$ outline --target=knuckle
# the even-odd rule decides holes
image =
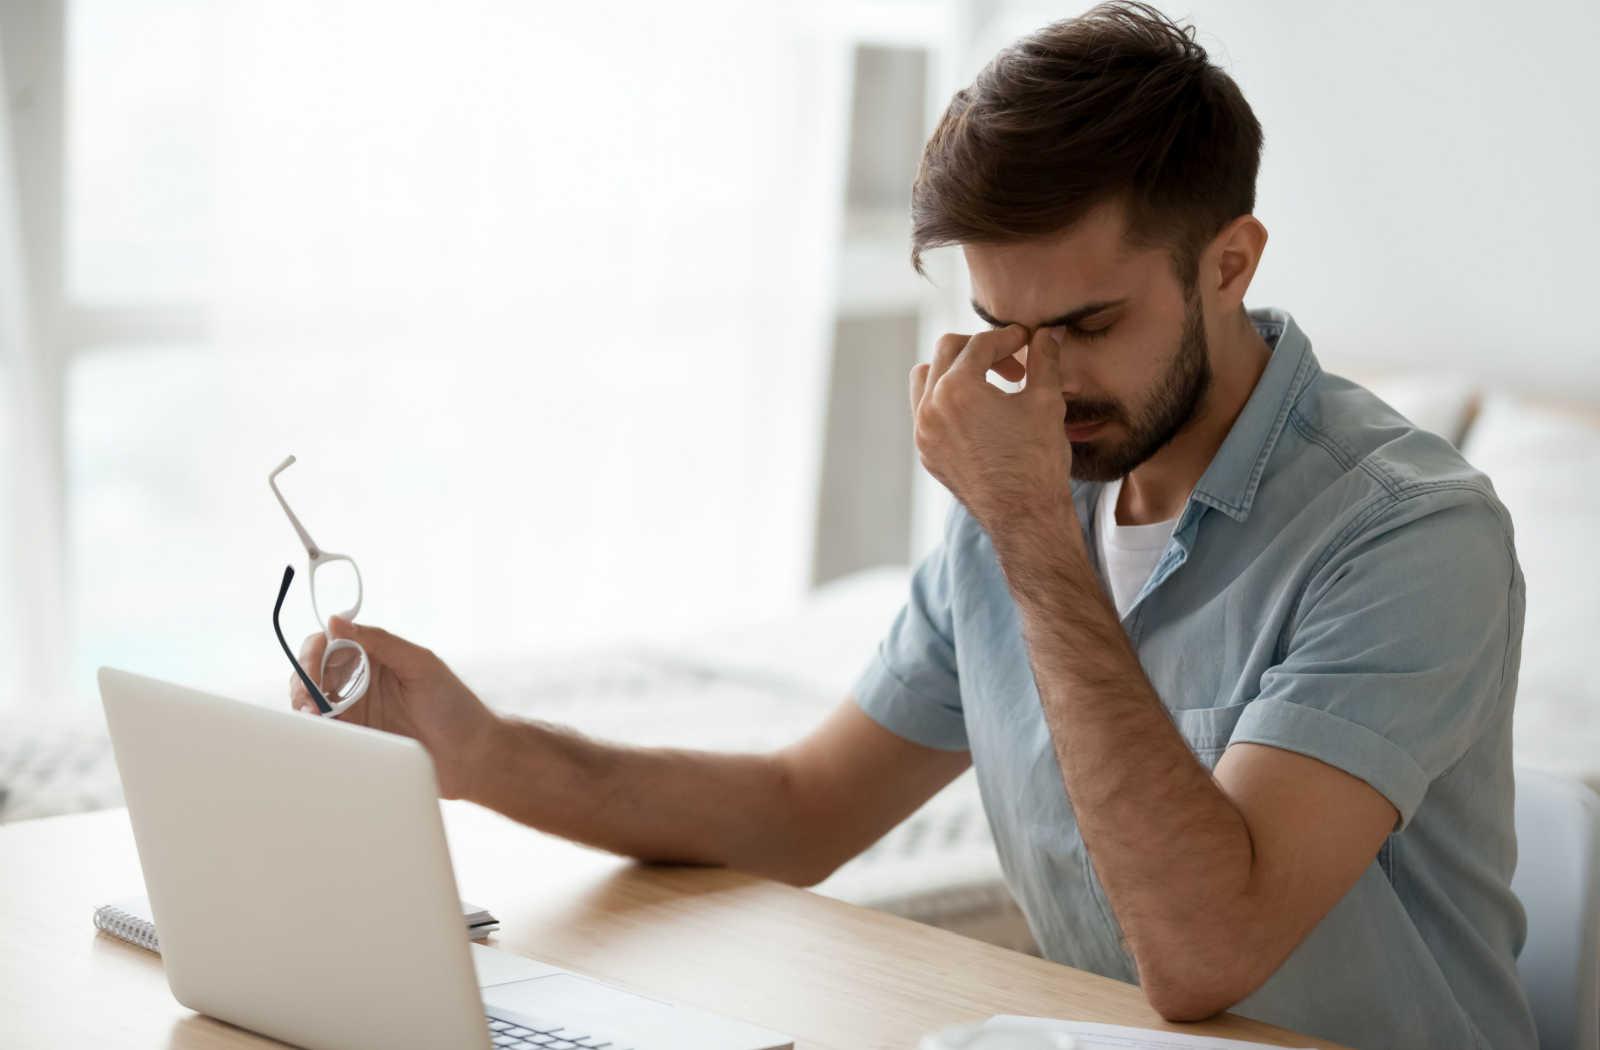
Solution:
[[[929,407],[936,412],[946,412],[959,411],[960,407],[970,402],[971,392],[970,384],[959,382],[949,382],[941,381],[933,392],[933,404]]]

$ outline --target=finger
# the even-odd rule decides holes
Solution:
[[[315,672],[319,669],[323,651],[326,647],[327,641],[325,634],[319,631],[307,636],[303,641],[298,656],[301,665],[311,672]],[[316,679],[317,675],[313,673],[313,678]]]
[[[961,333],[947,333],[938,339],[923,391],[924,396],[934,388],[962,351],[971,337]]]
[[[356,642],[367,654],[370,660],[402,672],[418,668],[430,654],[424,649],[379,627],[353,623],[338,616],[329,619],[329,629],[335,638],[345,638]]]
[[[316,682],[320,680],[321,657],[326,645],[326,637],[321,631],[306,637],[302,643],[297,658],[301,668]],[[291,672],[289,676],[289,692],[291,704],[294,708],[310,707],[314,712],[315,706],[310,693],[297,672]]]
[[[926,362],[915,364],[909,373],[910,389],[910,405],[913,416],[921,402],[927,383],[928,376],[931,368],[930,364]]]
[[[1004,379],[1013,383],[1021,382],[1024,378],[1026,373],[1024,361],[1019,359],[1017,355],[1011,355],[995,363],[991,370],[997,373]]]
[[[1064,330],[1058,326],[1037,331],[1028,345],[1026,384],[1023,392],[1039,397],[1061,397],[1060,349]]]
[[[302,710],[320,714],[315,701],[303,681],[302,681],[297,674],[292,676],[290,684],[290,699],[291,707],[296,710]],[[308,668],[306,673],[311,674],[313,670]]]
[[[1027,328],[1014,324],[1001,329],[980,333],[969,340],[951,367],[951,371],[967,372],[981,378],[998,363],[1012,357],[1029,344]]]

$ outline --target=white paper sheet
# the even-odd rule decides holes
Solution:
[[[1078,1021],[1011,1015],[998,1015],[990,1020],[1020,1027],[1036,1028],[1042,1032],[1070,1034],[1076,1038],[1076,1050],[1255,1050],[1268,1044]]]

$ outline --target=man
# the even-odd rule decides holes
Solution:
[[[1008,881],[1048,957],[1138,984],[1163,1017],[1194,1020],[1228,1008],[1358,1047],[1534,1047],[1536,1036],[1514,967],[1525,919],[1508,885],[1514,865],[1510,728],[1522,632],[1523,588],[1508,517],[1484,475],[1356,385],[1321,372],[1306,336],[1287,312],[1242,305],[1268,236],[1252,212],[1262,131],[1236,86],[1177,25],[1146,5],[1116,3],[1048,27],[1005,50],[953,101],[926,148],[913,193],[914,250],[959,243],[987,333],[946,335],[909,379],[921,462],[957,497],[940,546],[915,569],[910,597],[850,697],[811,736],[769,756],[618,747],[488,712],[433,654],[371,627],[337,623],[334,634],[362,642],[376,665],[375,685],[351,717],[420,739],[435,757],[445,795],[473,799],[538,828],[645,860],[725,864],[803,885],[816,883],[973,764]],[[314,635],[304,655],[316,667],[322,639]]]

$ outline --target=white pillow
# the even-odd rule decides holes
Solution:
[[[882,566],[853,573],[817,588],[795,608],[754,623],[732,624],[718,630],[699,630],[676,638],[669,651],[679,659],[696,661],[723,674],[743,674],[754,680],[783,681],[812,692],[832,703],[843,699],[909,597],[911,570],[908,566]]]
[[[1594,674],[1593,654],[1600,622],[1600,559],[1595,558],[1595,539],[1600,518],[1600,417],[1590,418],[1520,397],[1492,394],[1486,397],[1465,441],[1463,455],[1488,475],[1512,516],[1517,554],[1526,580],[1527,604],[1514,740],[1518,761],[1586,779],[1600,787],[1600,678]]]

